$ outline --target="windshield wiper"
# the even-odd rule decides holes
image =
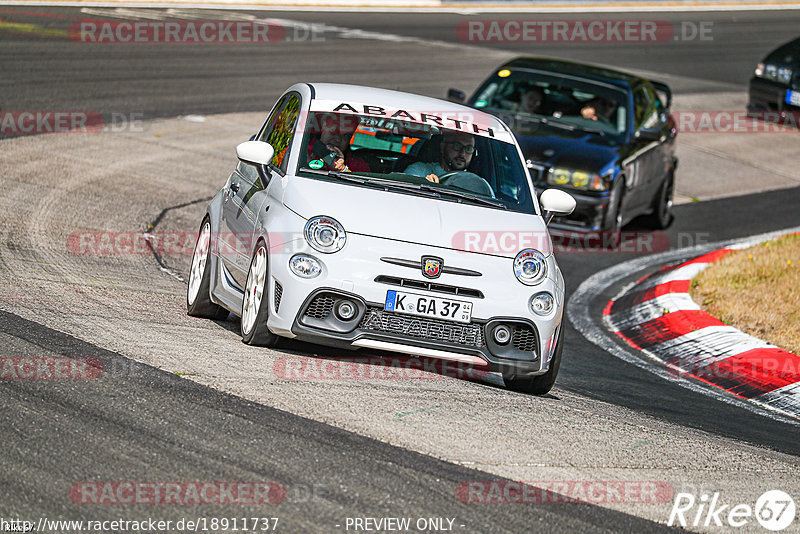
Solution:
[[[449,189],[439,188],[422,184],[417,187],[423,190],[437,193],[441,195],[472,201],[508,210],[508,207],[503,203],[499,201],[485,198]]]
[[[328,171],[309,169],[311,168],[300,168],[301,171],[323,176],[333,177],[362,185],[367,185],[381,187],[385,190],[391,188],[412,191],[424,196],[435,197],[439,195],[429,193],[419,185],[395,181],[361,177],[332,170]]]
[[[367,179],[351,175],[341,172],[333,170],[317,170],[304,167],[300,169],[300,171],[318,175],[338,178],[343,180],[361,184],[367,183]]]

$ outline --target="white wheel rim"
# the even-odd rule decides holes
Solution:
[[[188,297],[188,304],[193,304],[197,298],[204,273],[206,267],[211,235],[210,227],[210,223],[205,223],[200,232],[193,255],[189,278]]]
[[[264,247],[260,246],[257,250],[251,264],[250,270],[248,274],[243,302],[242,315],[242,328],[244,334],[248,334],[253,330],[260,307],[266,283],[267,262],[266,251]]]

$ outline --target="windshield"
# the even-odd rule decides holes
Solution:
[[[506,77],[495,76],[477,91],[473,105],[501,118],[519,135],[525,135],[525,129],[533,123],[543,121],[569,129],[587,130],[604,135],[624,137],[628,128],[627,92],[619,88],[582,79],[529,71],[511,71]]]
[[[309,178],[331,180],[354,186],[380,188],[386,191],[424,196],[438,200],[471,204],[497,209],[535,214],[529,178],[515,145],[487,136],[404,120],[353,114],[311,111],[308,116],[298,167],[298,175]]]

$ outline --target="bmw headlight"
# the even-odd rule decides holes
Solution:
[[[793,72],[791,68],[787,67],[781,67],[777,69],[777,80],[780,82],[788,85],[791,80]]]
[[[518,253],[514,260],[513,266],[515,275],[520,282],[526,285],[535,285],[540,283],[546,277],[547,269],[546,258],[542,253],[534,249],[525,249]]]
[[[549,169],[548,173],[547,182],[552,185],[585,190],[600,191],[604,191],[608,189],[608,184],[599,174],[559,167]]]
[[[779,66],[768,63],[767,64],[759,63],[756,68],[754,74],[759,77],[779,82],[787,85],[791,82],[793,71],[791,67]]]
[[[346,240],[346,234],[343,227],[339,222],[332,218],[324,216],[319,216],[310,219],[305,225],[304,234],[306,240],[312,248],[323,253],[333,253],[339,251],[344,247]]]

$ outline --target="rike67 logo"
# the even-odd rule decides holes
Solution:
[[[686,527],[746,527],[755,519],[765,529],[775,532],[782,531],[791,525],[796,515],[796,505],[791,496],[781,490],[771,490],[764,493],[757,499],[754,507],[745,503],[736,504],[724,503],[717,491],[710,496],[704,492],[698,499],[694,494],[681,492],[676,494],[667,525]]]

